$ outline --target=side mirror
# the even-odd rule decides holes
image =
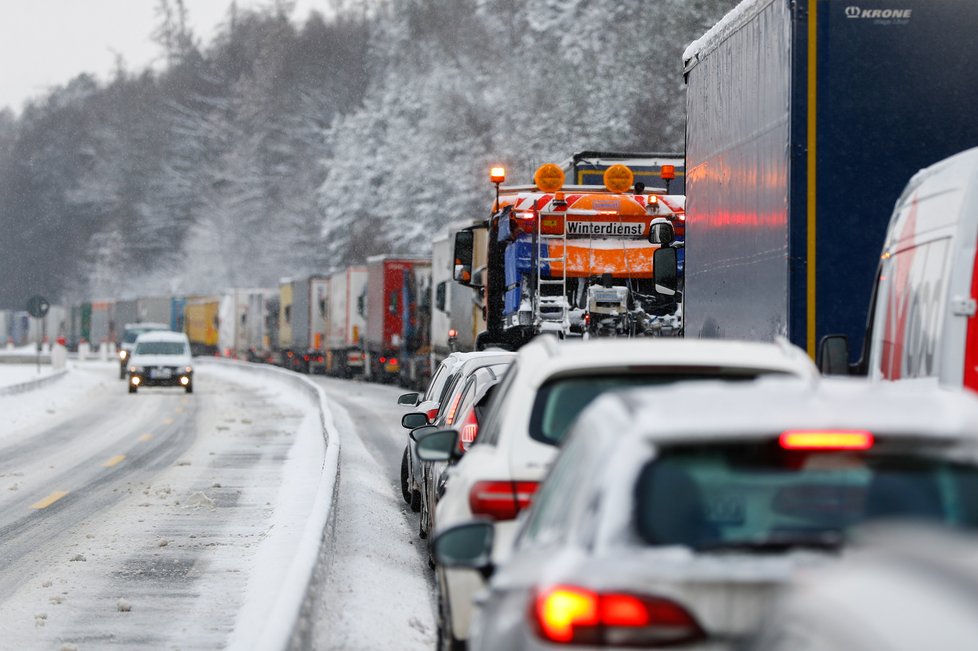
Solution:
[[[397,403],[398,405],[409,406],[416,406],[419,404],[419,400],[420,394],[416,392],[412,393],[403,394],[398,398]]]
[[[453,279],[461,284],[471,286],[472,281],[474,241],[474,233],[470,230],[463,230],[455,233],[454,248]]]
[[[663,246],[670,246],[675,240],[675,230],[673,225],[667,218],[656,218],[650,223],[649,238],[650,244],[659,244]]]
[[[427,425],[411,430],[409,433],[409,438],[416,443],[420,437],[421,438],[427,434],[432,432],[437,431],[437,427],[431,425]]]
[[[675,249],[671,247],[663,247],[654,251],[653,258],[654,287],[656,292],[662,295],[669,296],[673,296],[677,293],[678,283],[678,264],[677,253]]]
[[[439,462],[447,462],[457,458],[458,432],[452,429],[438,430],[431,432],[426,432],[420,435],[416,434],[415,439],[418,445],[418,455],[422,461]]]
[[[820,341],[818,353],[818,367],[823,375],[847,375],[849,371],[849,351],[847,335],[838,334],[824,336]]]
[[[465,568],[479,571],[486,580],[493,574],[492,552],[494,539],[494,525],[489,521],[474,521],[453,526],[438,534],[433,540],[433,550],[436,563],[447,568]]]
[[[426,414],[421,412],[412,412],[403,415],[401,421],[402,427],[412,430],[423,426],[428,425],[428,419]]]

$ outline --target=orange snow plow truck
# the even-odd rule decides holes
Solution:
[[[485,221],[456,233],[454,252],[454,280],[464,285],[482,290],[486,314],[486,330],[478,335],[477,349],[493,346],[516,349],[540,333],[551,332],[562,338],[619,336],[682,335],[682,284],[678,257],[683,246],[685,197],[635,183],[633,172],[623,164],[612,165],[604,171],[604,187],[565,185],[565,172],[556,164],[544,164],[535,173],[533,186],[504,186],[505,169],[493,168],[489,177],[496,187],[496,198],[490,215]],[[476,241],[485,242],[485,254],[473,250]],[[474,237],[477,229],[486,229],[488,237]],[[669,165],[661,174],[667,180],[673,173]],[[485,267],[473,267],[473,260],[485,260]]]

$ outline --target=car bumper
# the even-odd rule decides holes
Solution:
[[[159,372],[154,373],[149,370],[137,373],[129,372],[129,383],[134,384],[140,387],[147,386],[174,386],[183,387],[191,385],[193,381],[193,373],[172,371],[168,374]]]

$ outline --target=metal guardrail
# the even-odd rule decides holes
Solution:
[[[24,393],[39,389],[54,383],[62,379],[68,373],[67,369],[63,369],[42,377],[13,385],[0,387],[0,396]]]

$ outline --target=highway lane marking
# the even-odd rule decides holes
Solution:
[[[153,437],[151,434],[147,433],[140,436],[138,440],[141,442],[146,442],[150,441]]]
[[[41,500],[31,505],[31,508],[36,510],[45,509],[59,500],[68,494],[67,491],[56,491]]]
[[[125,455],[115,455],[102,464],[104,467],[109,468],[119,464],[126,458]]]

